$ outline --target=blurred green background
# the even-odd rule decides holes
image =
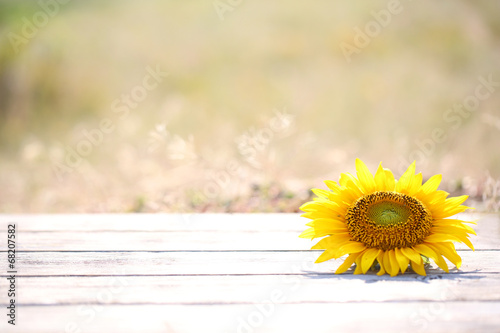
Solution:
[[[458,194],[469,194],[479,209],[498,210],[500,202],[500,2],[496,1],[318,1],[313,3],[293,1],[55,1],[0,1],[0,213],[87,212],[295,211],[310,195],[310,187],[324,188],[323,179],[337,180],[340,172],[354,172],[354,158],[361,157],[374,173],[380,160],[399,177],[410,162],[417,159],[417,169],[427,178],[437,173],[443,173],[442,189]],[[460,104],[473,103],[470,110],[459,111]]]

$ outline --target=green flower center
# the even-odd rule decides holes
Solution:
[[[368,207],[367,211],[367,215],[370,220],[374,222],[378,225],[383,225],[383,226],[396,224],[403,223],[407,221],[411,214],[408,208],[403,204],[398,203],[391,201],[381,201],[375,203]]]

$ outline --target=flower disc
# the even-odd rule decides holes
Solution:
[[[354,241],[358,241],[363,243],[370,248],[375,248],[383,250],[391,250],[395,248],[410,247],[422,243],[424,238],[430,233],[430,229],[432,225],[430,213],[420,201],[405,194],[393,192],[383,192],[379,191],[359,198],[355,203],[348,208],[346,216],[347,227]]]

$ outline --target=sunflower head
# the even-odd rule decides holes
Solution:
[[[336,274],[345,272],[352,264],[356,264],[355,274],[366,273],[375,262],[381,266],[378,275],[387,273],[392,276],[405,272],[410,264],[415,273],[426,275],[424,265],[429,257],[444,271],[449,272],[444,256],[459,269],[462,262],[452,242],[461,242],[473,249],[469,236],[475,233],[473,229],[464,223],[474,223],[448,218],[469,208],[461,204],[469,197],[465,196],[447,198],[449,193],[437,189],[441,181],[441,175],[435,175],[422,185],[422,173],[415,174],[415,161],[397,181],[391,171],[380,166],[373,176],[364,163],[357,158],[356,163],[357,177],[347,173],[342,173],[339,182],[324,181],[330,190],[312,189],[318,197],[300,207],[306,213],[301,215],[313,220],[307,224],[310,228],[303,232],[300,237],[312,239],[325,236],[312,249],[325,249],[316,262],[348,256],[337,270]]]

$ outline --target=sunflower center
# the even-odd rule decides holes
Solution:
[[[367,212],[369,219],[379,225],[388,225],[402,223],[408,220],[410,216],[410,212],[407,207],[396,202],[388,200],[389,201],[381,201],[374,203],[368,207]]]
[[[405,194],[394,192],[376,192],[360,198],[349,207],[346,216],[348,229],[352,237],[352,240],[362,242],[368,247],[381,249],[385,251],[396,248],[409,247],[422,243],[424,238],[429,235],[432,224],[431,214],[423,204],[417,199]]]

